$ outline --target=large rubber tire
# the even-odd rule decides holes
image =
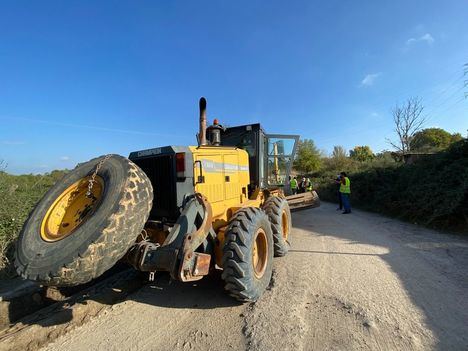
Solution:
[[[271,231],[271,225],[265,212],[257,208],[250,207],[239,210],[231,220],[225,233],[225,241],[223,251],[223,270],[222,277],[225,282],[225,288],[231,296],[242,302],[255,301],[262,295],[269,284],[272,276],[273,254],[273,239]],[[255,240],[254,235],[260,228],[265,232],[267,241],[267,255],[266,267],[262,276],[259,279],[255,274],[253,260],[253,248]]]
[[[286,255],[290,247],[292,222],[289,205],[286,199],[276,196],[270,196],[265,202],[263,208],[270,219],[274,242],[274,255],[277,257],[281,257]],[[288,223],[283,223],[285,219]]]
[[[141,232],[152,208],[153,192],[151,183],[145,173],[131,161],[119,155],[113,155],[105,161],[97,174],[104,180],[104,189],[98,206],[85,222],[78,227],[69,235],[57,241],[49,242],[41,239],[41,224],[48,210],[57,198],[70,186],[81,179],[92,174],[103,156],[79,165],[51,188],[33,210],[24,225],[17,243],[15,264],[18,274],[24,278],[55,286],[72,286],[85,283],[99,276],[114,265],[118,260],[122,258]]]

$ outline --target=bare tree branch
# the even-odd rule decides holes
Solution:
[[[398,141],[394,142],[388,139],[387,142],[400,153],[403,154],[407,153],[411,151],[410,143],[415,133],[421,130],[426,121],[425,117],[421,115],[424,109],[421,99],[414,97],[407,100],[407,102],[402,106],[396,105],[392,110],[394,125],[394,130],[398,137]]]

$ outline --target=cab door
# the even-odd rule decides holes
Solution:
[[[264,166],[266,171],[264,176],[267,186],[275,186],[284,187],[289,181],[289,177],[297,146],[299,139],[299,135],[288,135],[270,134],[265,136],[265,164]]]

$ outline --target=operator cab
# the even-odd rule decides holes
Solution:
[[[287,182],[291,169],[299,138],[297,135],[266,134],[259,124],[251,124],[221,129],[221,139],[220,144],[223,146],[233,146],[246,150],[249,156],[250,181],[249,188],[249,195],[257,188],[261,189],[283,187]]]

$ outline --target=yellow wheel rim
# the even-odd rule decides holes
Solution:
[[[286,211],[287,210],[283,210],[282,215],[282,232],[283,238],[286,240],[288,238],[289,232],[289,224],[288,215]]]
[[[252,256],[252,262],[255,276],[260,279],[263,275],[265,271],[267,266],[268,254],[268,248],[267,239],[265,231],[260,227],[255,234]]]
[[[87,194],[90,177],[86,177],[81,179],[70,186],[66,190],[60,194],[54,202],[49,208],[42,222],[40,234],[42,239],[49,242],[54,242],[62,239],[70,235],[82,224],[87,221],[97,207],[101,199],[104,188],[104,180],[100,177],[96,175],[90,196],[85,195]]]

